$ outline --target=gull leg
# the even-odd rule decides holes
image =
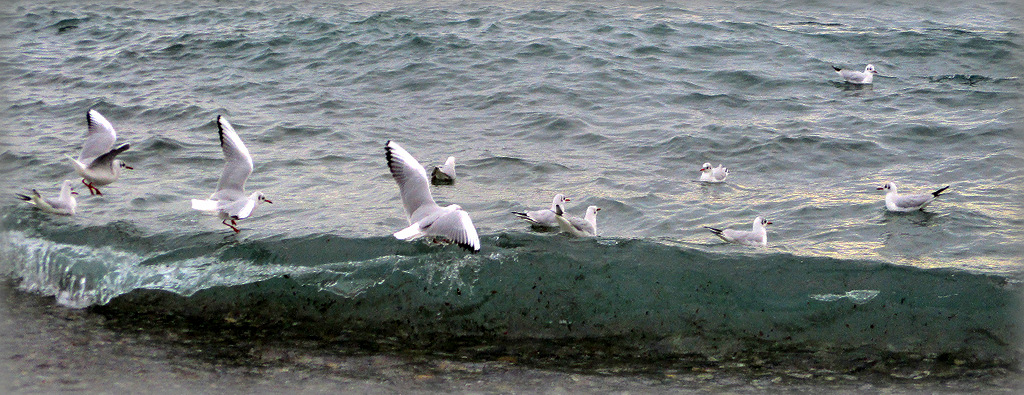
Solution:
[[[237,223],[233,220],[232,221],[231,220],[232,224],[228,224],[226,218],[222,223],[227,226],[231,228],[235,233],[239,233],[240,231],[240,229],[236,227]]]
[[[93,183],[87,182],[83,177],[82,182],[83,184],[89,188],[91,196],[92,195],[102,195],[102,194],[99,189],[92,184]]]

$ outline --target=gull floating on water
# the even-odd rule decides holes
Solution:
[[[562,209],[561,204],[555,208],[556,220],[561,230],[575,236],[582,237],[593,236],[597,236],[597,229],[596,218],[597,212],[601,210],[598,206],[588,206],[585,216],[581,218],[573,216],[568,216]]]
[[[859,71],[844,69],[833,66],[833,69],[846,81],[853,84],[871,84],[873,80],[873,76],[878,73],[872,64],[868,64],[865,68],[863,72]]]
[[[402,200],[410,226],[393,234],[398,240],[409,240],[424,236],[439,236],[451,241],[472,252],[480,251],[480,239],[468,213],[458,205],[454,204],[444,207],[437,205],[431,195],[429,188],[429,179],[423,166],[409,153],[398,144],[389,140],[386,144],[385,151],[388,167],[400,190]]]
[[[88,187],[91,194],[103,195],[97,187],[112,183],[118,179],[122,169],[134,169],[116,158],[117,155],[129,149],[129,144],[124,144],[116,148],[112,148],[116,140],[116,132],[112,125],[97,110],[91,109],[87,113],[88,128],[85,142],[77,160],[68,155],[72,161],[76,171],[83,178],[82,183]]]
[[[563,194],[556,194],[553,198],[551,208],[533,211],[515,212],[511,213],[529,222],[531,225],[550,228],[559,227],[555,212],[558,210],[564,212],[564,203],[571,200]]]
[[[449,156],[443,165],[434,167],[431,176],[431,181],[433,185],[449,185],[454,184],[456,176],[455,165],[455,160],[454,156]]]
[[[700,168],[701,174],[699,181],[704,182],[711,182],[716,183],[724,181],[728,175],[729,171],[721,164],[713,169],[711,163],[703,163],[701,170]]]
[[[765,225],[773,223],[757,216],[753,221],[752,231],[744,231],[729,229],[723,230],[706,226],[703,227],[712,232],[711,233],[727,242],[744,245],[766,247],[767,243],[767,238]]]
[[[876,190],[887,190],[885,199],[886,207],[889,211],[896,212],[908,212],[922,209],[925,207],[946,190],[950,186],[946,186],[929,194],[899,195],[897,192],[896,182],[889,182]]]
[[[253,170],[253,164],[251,156],[244,144],[226,118],[218,116],[217,121],[219,129],[220,144],[225,158],[225,165],[216,190],[207,200],[191,199],[192,208],[198,210],[215,214],[222,219],[222,223],[236,232],[240,232],[236,221],[249,217],[261,202],[273,203],[259,191],[246,195],[243,186]]]
[[[78,193],[72,191],[72,180],[64,180],[59,195],[57,199],[44,199],[37,190],[33,189],[31,196],[16,194],[18,198],[32,204],[42,211],[62,215],[75,215],[75,211],[77,204],[76,200],[73,195]]]

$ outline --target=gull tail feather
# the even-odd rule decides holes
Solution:
[[[933,197],[937,197],[950,187],[951,186],[946,186],[934,192],[932,192]]]
[[[394,233],[393,236],[398,239],[403,240],[407,240],[419,237],[425,235],[420,228],[419,224],[413,224],[406,228]]]
[[[191,199],[191,207],[196,210],[205,211],[217,211],[217,201],[213,200],[207,200]]]
[[[707,229],[710,231],[710,232],[717,236],[721,237],[723,232],[723,230],[706,226],[703,227]]]
[[[16,197],[21,200],[26,201],[30,201],[33,199],[30,197],[25,195],[19,194],[15,194]]]
[[[832,68],[837,72],[841,71],[842,69],[833,65]]]

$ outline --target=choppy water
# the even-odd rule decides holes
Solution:
[[[480,338],[492,342],[599,340],[621,346],[624,353],[709,356],[830,350],[850,360],[896,355],[950,355],[982,364],[1019,362],[1024,174],[1020,9],[1007,2],[949,2],[931,6],[814,2],[641,3],[629,6],[598,2],[401,2],[338,4],[271,2],[194,3],[132,2],[115,6],[36,0],[5,5],[0,12],[0,74],[3,84],[0,166],[3,190],[55,192],[60,180],[74,177],[65,155],[79,151],[89,107],[104,113],[132,149],[121,157],[136,168],[98,196],[80,196],[78,217],[50,217],[8,198],[1,204],[0,272],[71,307],[103,306],[104,311],[151,312],[153,307],[202,320],[245,319],[252,324],[284,322],[376,338]],[[382,147],[389,138],[398,141],[428,167],[456,155],[461,179],[454,186],[433,189],[438,202],[459,204],[471,214],[484,242],[480,255],[389,236],[406,225],[396,186],[387,172]],[[189,208],[189,200],[211,194],[222,166],[215,116],[227,115],[253,154],[256,166],[247,186],[274,200],[246,220],[239,235]],[[599,239],[583,239],[532,231],[508,212],[545,207],[556,192],[571,195],[570,213],[598,204]],[[923,213],[888,215],[876,187],[893,178],[905,192],[953,187]],[[700,226],[747,228],[756,214],[770,218],[769,248],[760,250],[722,244]],[[869,62],[881,71],[873,86],[859,89],[841,84],[831,65],[860,69]],[[724,185],[695,184],[702,162],[725,163],[732,173]]]

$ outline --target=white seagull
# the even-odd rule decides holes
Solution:
[[[753,221],[752,231],[744,231],[729,229],[723,230],[706,226],[703,227],[710,230],[715,235],[727,242],[744,245],[766,247],[767,243],[767,238],[765,226],[773,223],[760,217],[756,217]]]
[[[728,175],[729,171],[721,164],[713,169],[711,163],[703,163],[701,170],[700,168],[701,174],[699,181],[704,182],[711,182],[716,183],[724,181]]]
[[[253,170],[253,164],[251,156],[244,144],[226,118],[218,116],[217,121],[219,129],[219,135],[220,143],[226,162],[216,190],[207,200],[191,199],[192,208],[198,210],[215,214],[222,219],[222,223],[236,232],[240,232],[236,221],[250,216],[258,205],[263,202],[273,203],[259,191],[246,195],[243,186]]]
[[[455,160],[454,156],[449,156],[443,165],[434,167],[431,176],[431,183],[434,185],[449,185],[454,184],[456,176],[455,165]]]
[[[896,212],[908,212],[916,210],[920,210],[924,208],[949,187],[947,186],[928,194],[905,195],[901,196],[897,192],[896,182],[888,182],[884,186],[876,188],[879,190],[887,190],[885,199],[886,207],[889,211]]]
[[[555,227],[560,227],[555,215],[556,210],[560,210],[564,213],[564,203],[571,200],[561,193],[554,195],[550,209],[545,209],[532,211],[518,212],[511,213],[527,221],[534,226],[554,228]]]
[[[429,188],[430,181],[423,166],[410,154],[398,144],[389,140],[386,144],[385,150],[386,160],[390,171],[398,186],[410,226],[393,234],[397,239],[408,240],[424,236],[439,236],[451,241],[474,253],[480,250],[480,239],[468,213],[458,205],[454,204],[444,207],[437,205],[431,195]]]
[[[73,195],[78,193],[72,191],[72,180],[64,180],[60,192],[59,196],[56,200],[43,198],[37,190],[33,189],[31,196],[16,194],[18,198],[32,204],[42,211],[62,215],[75,215],[75,211],[77,204],[76,200]]]
[[[107,185],[115,181],[119,178],[122,169],[134,169],[116,158],[117,155],[129,149],[129,144],[124,144],[116,148],[112,148],[116,140],[116,132],[112,125],[97,110],[91,109],[87,113],[88,130],[85,141],[78,159],[69,156],[77,173],[83,178],[82,183],[88,187],[91,194],[103,195],[97,186]]]
[[[873,80],[873,76],[878,73],[872,64],[868,64],[865,68],[863,72],[859,71],[844,69],[833,66],[833,69],[846,81],[853,84],[871,84]]]
[[[561,205],[555,208],[556,219],[562,231],[572,234],[574,236],[584,237],[597,235],[597,229],[596,218],[597,212],[601,210],[599,207],[593,205],[588,207],[584,218],[569,216],[562,210]]]

